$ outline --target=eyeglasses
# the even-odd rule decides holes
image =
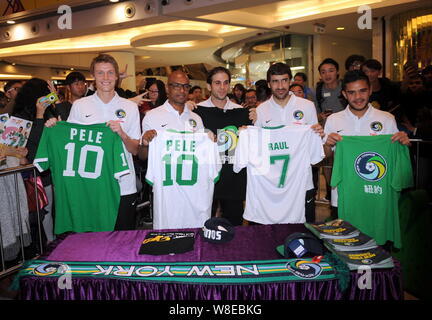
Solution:
[[[172,83],[167,84],[173,88],[173,89],[179,91],[182,87],[185,91],[189,91],[191,89],[191,85],[189,84],[173,83]]]

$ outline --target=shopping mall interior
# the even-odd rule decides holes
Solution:
[[[342,78],[348,69],[346,61],[349,56],[358,55],[379,61],[382,65],[381,76],[399,83],[403,80],[407,65],[416,70],[416,75],[432,63],[432,0],[134,0],[0,0],[0,92],[8,81],[38,78],[53,82],[59,92],[66,89],[65,79],[70,72],[77,71],[84,75],[88,86],[94,81],[89,68],[92,60],[100,53],[107,53],[115,58],[123,75],[121,88],[135,94],[143,92],[145,83],[157,79],[166,83],[170,72],[180,70],[186,73],[192,86],[200,86],[203,90],[203,98],[209,96],[206,80],[208,72],[214,67],[223,66],[231,72],[231,88],[240,82],[246,89],[254,88],[257,81],[266,78],[268,68],[276,62],[286,63],[294,74],[301,72],[307,76],[309,87],[314,88],[321,79],[317,68],[325,58],[333,58],[339,65],[339,77]],[[405,299],[430,298],[430,291],[418,275],[426,269],[423,265],[413,263],[403,293]],[[330,204],[326,197],[329,178],[324,176],[324,169],[320,169],[316,216],[322,221],[330,217]],[[0,289],[0,298],[14,299],[18,296],[3,285]],[[414,170],[418,179],[422,172],[418,165]],[[426,227],[419,225],[421,231]]]

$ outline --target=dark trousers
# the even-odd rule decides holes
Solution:
[[[137,195],[135,192],[134,194],[126,195],[120,197],[120,201],[117,218],[114,230],[116,231],[121,230],[132,230],[136,229],[136,205]]]
[[[305,205],[305,218],[307,223],[314,223],[315,221],[315,201],[316,191],[315,189],[311,189],[307,191],[306,190]]]
[[[233,199],[219,199],[220,204],[222,212],[222,217],[226,219],[234,226],[238,226],[242,225],[243,221],[243,210],[244,212],[243,204],[243,200]]]

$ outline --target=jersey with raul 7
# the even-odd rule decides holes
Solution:
[[[148,167],[146,175],[146,181],[153,186],[154,198],[154,214],[153,229],[191,228],[202,227],[205,221],[210,218],[213,197],[214,183],[218,180],[221,167],[217,144],[210,139],[207,133],[201,132],[181,132],[173,130],[158,131],[156,136],[149,145]]]
[[[364,233],[375,239],[378,244],[383,244],[388,240],[393,241],[395,247],[400,248],[401,243],[398,208],[398,199],[402,189],[412,186],[412,170],[409,155],[408,148],[399,143],[391,143],[391,135],[382,135],[378,136],[346,136],[337,144],[331,182],[331,186],[338,186],[338,217],[348,221]]]
[[[269,128],[249,127],[245,130],[240,130],[239,141],[235,155],[234,172],[247,166],[247,177],[246,205],[243,217],[247,220],[263,224],[288,223],[305,223],[305,195],[307,190],[308,174],[311,165],[320,162],[324,157],[323,148],[321,138],[308,126],[302,125],[284,126]]]
[[[58,122],[56,126],[44,129],[34,163],[40,172],[51,168],[55,190],[55,206],[56,210],[55,233],[59,234],[68,231],[82,232],[89,231],[113,231],[117,215],[120,198],[119,177],[130,172],[120,137],[104,124],[86,125],[81,125],[63,122]]]

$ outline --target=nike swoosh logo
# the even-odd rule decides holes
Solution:
[[[344,130],[342,129],[335,132],[338,133]]]
[[[272,119],[265,121],[265,123],[269,123],[271,120]]]
[[[89,115],[85,115],[85,117],[89,117],[93,115],[91,114]]]
[[[162,125],[160,126],[163,127],[164,127],[168,125],[166,124]]]
[[[314,199],[312,197],[310,200],[306,200],[308,204],[309,203]]]

